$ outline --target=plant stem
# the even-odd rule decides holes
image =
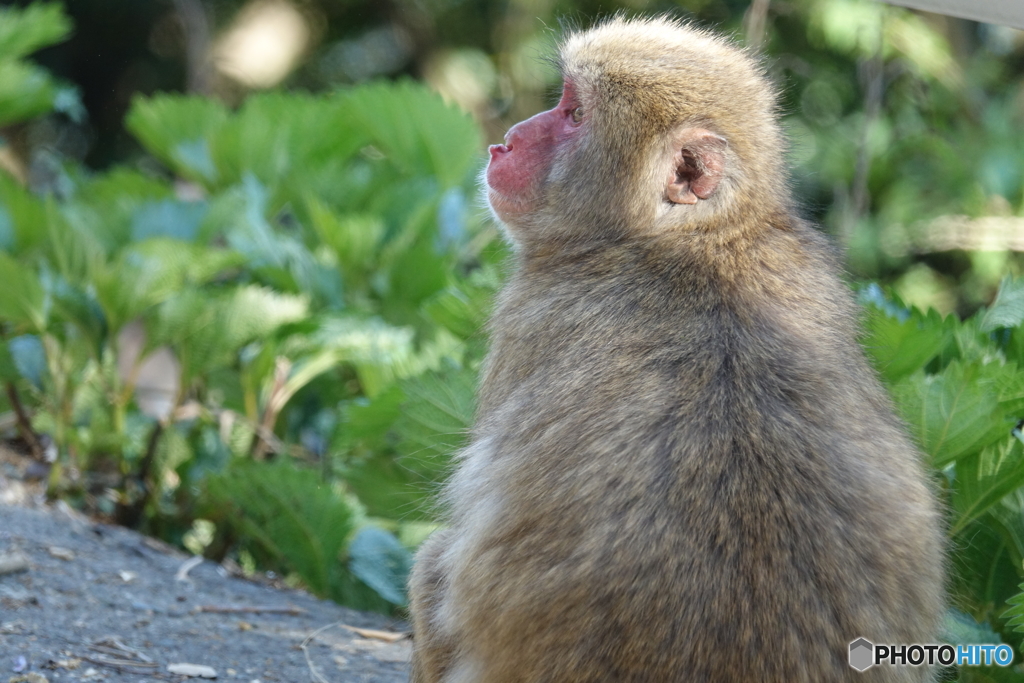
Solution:
[[[144,455],[134,476],[126,476],[123,485],[123,492],[126,498],[126,502],[119,503],[115,515],[117,523],[130,528],[136,528],[141,520],[145,507],[151,498],[156,488],[151,481],[150,472],[154,463],[157,446],[164,427],[162,422],[157,421],[154,425],[149,437]],[[134,500],[127,499],[131,494],[129,483],[132,479],[136,482],[139,492]]]
[[[29,447],[32,457],[40,461],[44,461],[45,457],[43,449],[39,440],[32,427],[31,422],[20,399],[17,389],[13,382],[6,382],[6,391],[8,399],[15,413],[17,424],[19,434]]]

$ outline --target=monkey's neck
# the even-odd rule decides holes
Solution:
[[[611,370],[628,373],[651,358],[679,368],[679,381],[692,376],[696,382],[739,348],[746,348],[747,357],[762,357],[767,368],[774,362],[772,354],[787,356],[777,364],[791,363],[790,350],[797,348],[817,367],[864,365],[856,343],[853,307],[847,289],[835,275],[835,263],[826,240],[812,228],[794,219],[783,223],[763,225],[760,230],[735,230],[728,234],[707,232],[570,247],[520,255],[517,269],[498,298],[491,325],[491,348],[480,393],[481,417],[501,404],[518,388],[526,395],[544,392],[552,377],[574,376],[585,384],[592,377],[596,383]]]

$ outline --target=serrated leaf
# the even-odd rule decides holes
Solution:
[[[37,116],[51,110],[57,91],[56,85],[47,72],[41,68],[28,63],[9,61],[0,61],[0,126],[5,126]]]
[[[210,141],[229,118],[227,110],[220,102],[205,98],[162,94],[150,98],[136,97],[125,120],[125,126],[146,148],[174,170],[184,176],[200,182],[211,184],[217,181],[219,176],[209,152]]]
[[[1020,592],[1006,601],[1010,608],[1004,611],[1000,616],[1007,621],[1006,627],[1012,627],[1015,632],[1024,632],[1024,582],[1019,585]]]
[[[490,292],[474,291],[471,296],[459,288],[449,287],[434,294],[423,303],[422,310],[425,316],[435,323],[447,329],[461,339],[467,339],[480,333],[485,322],[489,306]]]
[[[977,452],[1006,436],[1013,427],[1014,420],[1003,401],[1012,406],[1017,404],[1018,398],[1014,393],[1007,394],[1014,386],[1018,392],[1024,385],[1024,380],[1013,365],[1003,365],[997,362],[964,364],[954,360],[939,375],[927,375],[920,372],[893,385],[894,397],[903,417],[914,433],[921,447],[930,456],[934,466],[940,468],[957,458]]]
[[[366,142],[366,136],[358,129],[355,119],[344,110],[343,98],[337,95],[322,97],[291,93],[271,93],[251,95],[211,141],[211,154],[229,182],[237,182],[247,174],[253,175],[268,187],[275,188],[283,182],[295,182],[299,188],[305,184],[299,179],[311,173],[322,173],[324,166],[337,164],[346,160]],[[260,140],[260,145],[253,145],[252,140]]]
[[[405,549],[394,535],[384,530],[374,527],[366,527],[356,535],[349,547],[349,567],[353,574],[376,591],[379,595],[393,604],[404,606],[407,602],[405,589],[412,564],[412,555]]]
[[[203,284],[227,268],[239,265],[242,261],[241,255],[228,250],[210,248],[165,238],[153,238],[136,243],[121,252],[116,260],[108,266],[97,270],[93,279],[97,297],[113,328],[117,329],[149,308],[170,299],[186,286]]]
[[[232,510],[236,513],[223,520],[250,542],[255,543],[268,555],[288,569],[297,572],[313,591],[323,596],[328,594],[335,581],[332,575],[340,565],[340,556],[353,526],[354,513],[348,503],[323,482],[315,472],[299,468],[286,461],[263,463],[240,460],[233,462],[226,474],[207,478],[207,489],[216,508]]]
[[[952,502],[957,514],[950,530],[950,535],[958,534],[1013,490],[1024,484],[1024,447],[1019,439],[1011,437],[978,453],[959,458],[956,462],[954,489]]]
[[[30,268],[24,265],[5,253],[0,252],[0,283],[4,283],[0,290],[0,321],[23,326],[39,331],[45,328],[46,314],[43,288],[36,273]]]
[[[269,289],[256,286],[243,286],[218,295],[197,289],[186,289],[160,306],[153,327],[154,343],[168,343],[182,352],[185,375],[190,379],[219,366],[232,362],[243,346],[255,340],[267,337],[284,325],[304,319],[308,313],[308,300],[304,297],[282,294]]]
[[[367,448],[372,451],[350,463],[345,474],[346,481],[373,515],[405,519],[430,519],[435,515],[434,500],[450,470],[453,454],[465,443],[474,414],[476,375],[472,370],[450,368],[442,372],[430,372],[404,380],[400,384],[364,407],[375,419],[372,427],[362,425],[360,419],[365,415],[358,405],[350,407],[351,422],[343,428],[340,447],[346,450]],[[386,446],[396,443],[395,454]],[[362,427],[373,432],[360,435]]]
[[[89,288],[85,288],[70,284],[60,275],[44,269],[40,274],[48,299],[51,303],[53,319],[67,323],[77,329],[90,343],[92,352],[96,358],[101,358],[109,329],[107,318],[93,291]]]
[[[6,7],[0,9],[0,59],[12,59],[27,55],[41,48],[61,41],[70,33],[72,24],[59,3],[34,3],[24,8]]]
[[[1016,327],[1024,321],[1024,279],[1014,279],[1007,276],[1001,284],[993,304],[982,314],[979,324],[980,331],[987,332],[1000,328],[1009,328]]]
[[[933,310],[924,315],[917,311],[908,311],[903,317],[897,317],[873,306],[868,308],[862,344],[878,370],[889,383],[910,375],[923,367],[938,354],[946,340],[947,334],[941,316]]]
[[[479,129],[468,115],[444,103],[440,97],[423,86],[409,81],[404,81],[397,84],[373,84],[360,86],[348,92],[345,101],[346,110],[367,132],[374,145],[393,163],[409,174],[436,176],[445,188],[462,181],[471,167],[479,160],[482,147]],[[409,116],[407,112],[416,112],[416,116]]]
[[[396,260],[392,269],[389,296],[398,302],[417,307],[427,298],[445,287],[451,267],[447,260],[436,253],[433,248],[425,244],[419,244],[401,253]]]
[[[409,328],[392,326],[377,318],[360,318],[353,316],[323,317],[314,337],[315,341],[327,348],[335,350],[344,360],[354,365],[366,395],[372,398],[388,386],[397,378],[408,376],[415,368],[415,356],[413,344],[414,332]]]
[[[422,474],[431,480],[437,480],[447,472],[452,456],[466,441],[475,414],[476,373],[468,368],[439,372],[429,372],[403,381],[400,385],[407,398],[395,427],[399,440],[398,448],[403,466]]]
[[[306,197],[306,207],[314,230],[319,241],[328,246],[335,254],[342,267],[346,285],[352,289],[361,285],[365,288],[368,274],[377,263],[386,228],[384,221],[379,216],[354,214],[340,215],[336,214],[323,202],[311,196]]]

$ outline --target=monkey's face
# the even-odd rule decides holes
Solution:
[[[564,80],[563,94],[556,106],[510,128],[503,145],[490,146],[490,161],[485,174],[489,204],[516,243],[558,242],[575,244],[643,235],[709,230],[728,225],[745,206],[768,206],[773,182],[784,178],[777,128],[773,117],[774,95],[751,59],[722,39],[665,19],[635,20],[615,19],[567,38],[561,47],[559,61]]]
[[[564,154],[567,148],[576,147],[578,139],[583,133],[584,112],[571,82],[566,81],[561,99],[556,106],[512,127],[505,135],[505,144],[493,145],[489,148],[490,160],[485,173],[488,200],[495,213],[503,222],[512,223],[537,211],[542,194],[542,187],[558,154]]]

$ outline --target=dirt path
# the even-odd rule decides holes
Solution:
[[[358,634],[340,625],[394,632],[404,628],[382,616],[356,612],[294,590],[281,590],[229,576],[221,567],[207,561],[186,570],[190,557],[126,529],[97,524],[67,509],[34,509],[4,503],[3,491],[16,483],[0,474],[0,683],[83,681],[123,683],[154,680],[187,680],[185,676],[169,672],[168,665],[191,664],[212,667],[220,680],[302,683],[309,681],[387,683],[406,682],[410,641],[387,642],[375,633]],[[278,611],[241,611],[256,608]]]

